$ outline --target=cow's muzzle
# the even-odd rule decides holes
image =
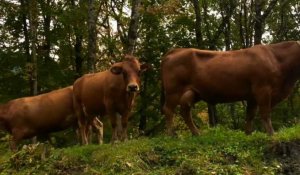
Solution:
[[[127,87],[127,92],[138,92],[139,90],[139,86],[136,84],[129,84]]]

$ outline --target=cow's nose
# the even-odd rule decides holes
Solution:
[[[131,92],[135,92],[139,91],[139,86],[135,84],[131,84],[127,86],[127,91]]]

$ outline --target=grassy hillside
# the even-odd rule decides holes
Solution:
[[[222,128],[216,128],[203,131],[202,135],[197,137],[192,137],[187,133],[174,138],[163,136],[152,138],[141,138],[114,145],[107,144],[101,145],[77,146],[58,149],[47,145],[47,149],[46,154],[42,154],[44,146],[38,145],[34,145],[25,147],[16,154],[9,152],[6,147],[2,145],[0,160],[0,170],[1,174],[113,174],[136,174],[134,175],[155,174],[186,174],[190,175],[195,174],[264,174],[268,175],[273,174],[300,174],[300,124],[294,127],[282,129],[273,137],[269,137],[263,133],[255,133],[250,136],[246,136],[243,132],[230,130]]]

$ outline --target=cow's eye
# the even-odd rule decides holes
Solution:
[[[142,71],[140,69],[138,72],[138,76],[140,76]]]

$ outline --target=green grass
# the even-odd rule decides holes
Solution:
[[[163,136],[152,138],[141,138],[132,140],[114,145],[109,144],[99,145],[76,146],[59,149],[48,146],[48,149],[45,160],[41,160],[42,146],[28,147],[15,154],[1,151],[0,162],[0,174],[109,174],[113,175],[118,174],[152,175],[161,174],[211,174],[271,174],[276,174],[281,171],[282,166],[279,161],[274,158],[271,159],[265,156],[269,151],[272,145],[282,142],[291,142],[300,140],[300,124],[290,128],[285,128],[276,133],[273,137],[268,137],[265,133],[255,132],[250,136],[246,136],[243,132],[230,130],[225,128],[219,127],[203,131],[202,136],[193,137],[187,132],[174,138]]]

